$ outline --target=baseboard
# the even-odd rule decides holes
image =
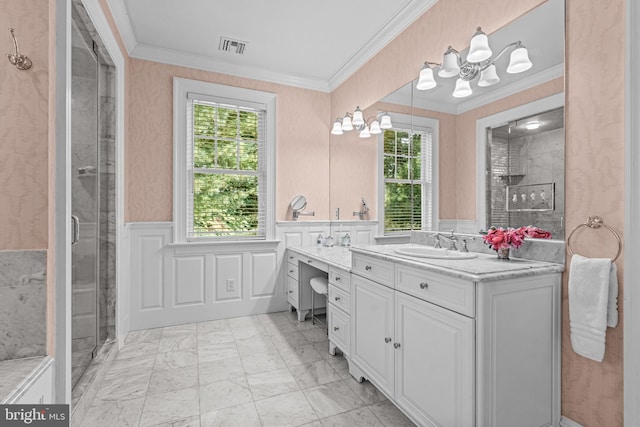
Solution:
[[[561,416],[560,425],[560,427],[583,427],[582,425],[564,416]]]

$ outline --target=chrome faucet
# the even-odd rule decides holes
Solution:
[[[361,199],[362,203],[362,207],[360,211],[356,212],[353,212],[353,216],[357,216],[360,218],[361,218],[367,215],[369,210],[369,208],[364,198],[362,197]]]
[[[453,229],[449,232],[451,233],[449,236],[438,233],[437,236],[439,237],[443,237],[449,241],[449,250],[457,250],[457,247],[456,242],[458,241],[458,237],[454,235],[454,231]]]
[[[464,237],[466,238],[461,238],[462,243],[462,247],[460,248],[460,252],[469,252],[468,248],[467,247],[467,242],[470,240],[475,240],[475,238],[473,237]]]

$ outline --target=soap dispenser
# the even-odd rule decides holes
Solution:
[[[319,234],[316,241],[317,246],[321,246],[322,245],[324,240],[322,234]]]
[[[346,247],[350,246],[351,240],[349,233],[345,233],[342,238],[342,246]]]

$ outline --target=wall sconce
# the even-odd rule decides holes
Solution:
[[[19,54],[18,44],[16,38],[14,34],[14,29],[9,27],[9,30],[13,39],[14,46],[15,50],[15,54],[6,54],[11,64],[15,66],[20,70],[26,70],[30,69],[32,65],[32,61],[25,55]]]
[[[502,49],[498,55],[492,58],[493,53],[488,43],[488,36],[478,27],[470,42],[469,52],[466,59],[462,59],[459,52],[450,46],[444,54],[442,63],[425,62],[420,74],[416,89],[421,90],[428,90],[438,86],[433,74],[434,68],[439,68],[438,76],[444,78],[458,76],[454,91],[452,95],[457,98],[467,97],[473,93],[470,82],[479,75],[478,86],[483,87],[492,86],[500,81],[494,62],[509,49],[513,48],[506,72],[512,74],[519,73],[529,70],[532,66],[526,47],[519,41],[510,43]]]
[[[341,135],[347,131],[355,130],[359,132],[359,137],[363,138],[367,138],[373,135],[382,133],[382,129],[388,129],[392,128],[391,117],[387,112],[382,112],[373,117],[370,117],[365,120],[362,112],[359,107],[357,107],[353,114],[347,112],[342,119],[337,118],[333,125],[331,134],[336,135]]]

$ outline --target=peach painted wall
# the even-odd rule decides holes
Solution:
[[[566,150],[565,184],[566,198],[566,224],[568,230],[583,222],[588,215],[601,215],[607,223],[622,233],[624,218],[624,162],[624,0],[614,0],[604,3],[593,0],[566,0],[567,15],[566,68],[565,82]],[[357,105],[368,106],[416,76],[421,62],[428,58],[438,58],[448,44],[463,45],[469,28],[477,22],[495,22],[492,27],[482,24],[485,31],[490,32],[542,2],[489,0],[481,2],[457,0],[438,3],[341,86],[332,93],[332,117]],[[562,414],[586,427],[623,426],[623,324],[608,330],[605,360],[601,363],[593,362],[578,356],[572,350],[568,333],[567,273],[563,274]],[[458,219],[475,219],[475,187],[475,130],[470,134],[459,125],[453,170],[463,175],[455,184],[456,200],[453,212],[451,201],[441,200],[441,215]],[[577,251],[588,256],[610,256],[617,248],[616,243],[598,232],[576,234]],[[619,280],[623,277],[623,262],[621,258],[617,262]],[[624,286],[622,282],[619,300],[621,320]],[[560,82],[549,82],[549,94],[555,93],[553,87]],[[478,112],[468,112],[469,120],[479,117]],[[524,94],[534,100],[537,94]],[[447,179],[441,170],[441,180]],[[487,110],[482,114],[493,114]]]
[[[314,219],[329,219],[329,197],[327,172],[329,168],[329,93],[291,87],[199,70],[130,58],[129,63],[128,85],[129,95],[127,107],[129,119],[126,155],[126,185],[128,189],[125,221],[171,221],[173,209],[173,129],[172,125],[173,105],[173,76],[271,92],[277,95],[276,190],[276,219],[285,220],[289,202],[295,194],[304,194],[308,200],[307,210],[316,212]]]
[[[46,249],[48,244],[48,156],[49,44],[49,2],[38,0],[0,0],[0,40],[3,40],[0,70],[0,183],[0,250]],[[10,27],[15,28],[21,53],[26,54],[33,62],[32,69],[20,71],[9,63],[4,53],[14,52],[9,32]]]

